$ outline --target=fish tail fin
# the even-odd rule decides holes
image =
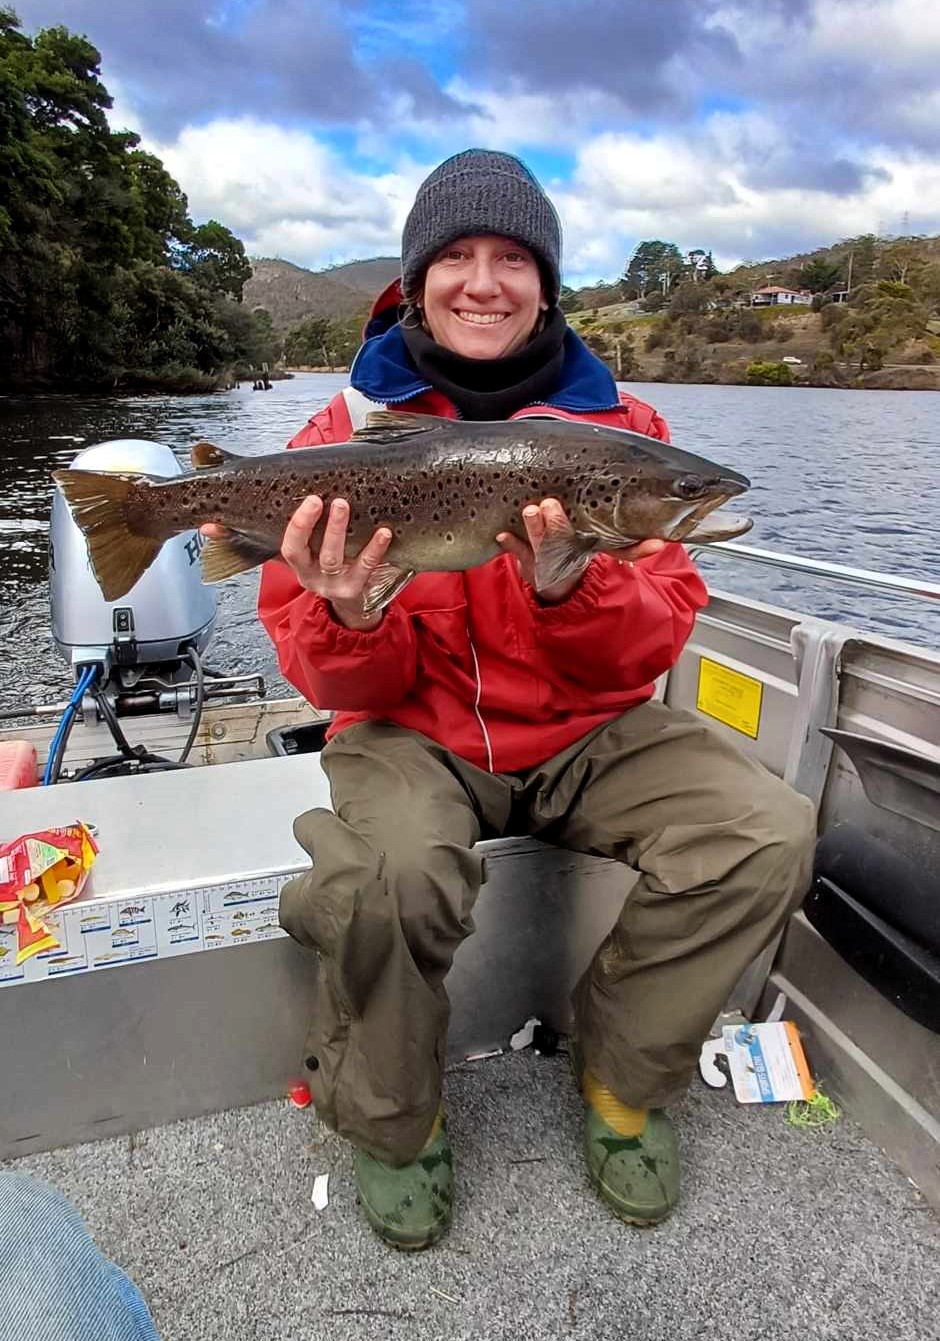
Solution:
[[[136,583],[157,557],[168,536],[156,537],[139,533],[129,519],[129,502],[141,485],[142,476],[134,474],[76,470],[54,471],[53,476],[64,496],[75,521],[85,536],[91,566],[105,600],[114,601],[125,595]]]

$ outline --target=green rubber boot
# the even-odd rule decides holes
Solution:
[[[625,1222],[641,1226],[655,1225],[665,1219],[676,1205],[679,1193],[679,1159],[673,1124],[664,1110],[649,1110],[644,1128],[638,1136],[625,1137],[609,1126],[592,1105],[586,1107],[585,1136],[585,1155],[590,1179],[602,1200]]]
[[[660,1223],[671,1213],[679,1198],[680,1162],[673,1124],[663,1109],[635,1110],[624,1105],[589,1073],[584,1073],[575,1043],[570,1049],[572,1065],[586,1104],[584,1146],[589,1179],[601,1198],[622,1221],[639,1226],[650,1226]]]
[[[440,1240],[451,1225],[453,1196],[453,1159],[442,1114],[439,1114],[427,1142],[414,1163],[399,1167],[390,1165],[361,1150],[356,1150],[354,1159],[356,1180],[361,1204],[368,1223],[384,1242],[399,1250],[414,1251],[424,1249]]]

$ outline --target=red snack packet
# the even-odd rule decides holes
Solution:
[[[44,920],[52,908],[76,898],[81,892],[98,852],[98,847],[88,827],[80,821],[71,825],[20,836],[10,842],[0,844],[0,919],[16,923],[18,936],[17,965],[38,953],[60,948],[60,944]]]

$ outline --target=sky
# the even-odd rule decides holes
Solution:
[[[110,125],[136,131],[181,184],[196,222],[215,217],[241,237],[250,256],[276,256],[313,269],[378,255],[397,255],[402,224],[421,180],[444,157],[474,145],[513,152],[533,168],[559,210],[564,232],[563,279],[574,286],[617,277],[639,240],[656,238],[712,251],[718,267],[791,255],[866,232],[884,235],[940,233],[940,0],[344,0],[220,0],[216,5],[190,0],[11,0],[27,32],[59,24],[86,35],[102,54],[102,79],[114,99]]]

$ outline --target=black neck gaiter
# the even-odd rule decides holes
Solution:
[[[567,326],[564,314],[556,307],[547,312],[544,329],[521,349],[508,357],[492,360],[466,358],[440,345],[421,327],[401,327],[408,350],[418,370],[436,388],[450,399],[464,418],[470,420],[504,420],[527,404],[546,399],[557,389],[564,358],[563,341]]]

